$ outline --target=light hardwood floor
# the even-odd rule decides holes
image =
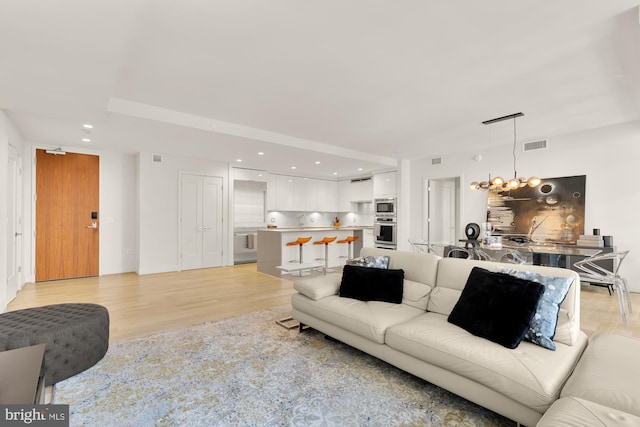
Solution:
[[[294,293],[292,281],[256,272],[256,264],[244,264],[239,266],[139,276],[133,273],[111,275],[107,276],[27,284],[8,306],[8,311],[50,304],[70,302],[90,302],[103,305],[109,309],[111,322],[110,337],[112,342],[156,332],[290,304],[290,296]],[[622,324],[616,295],[609,296],[606,288],[582,286],[581,321],[582,329],[590,336],[603,332],[632,336],[640,338],[640,294],[632,293],[632,300],[636,311],[628,320],[627,327]]]

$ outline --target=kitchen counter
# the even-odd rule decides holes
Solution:
[[[278,267],[291,266],[299,261],[299,246],[287,246],[288,242],[294,241],[301,237],[311,237],[310,241],[303,245],[303,262],[319,262],[324,263],[325,251],[324,245],[314,245],[313,242],[319,241],[326,237],[336,237],[335,241],[329,244],[327,248],[327,267],[341,267],[350,256],[358,256],[363,245],[364,237],[364,230],[372,230],[374,226],[345,226],[343,227],[300,227],[266,228],[258,230],[258,238],[257,271],[280,277],[283,269]],[[349,236],[355,236],[359,238],[351,244],[336,244],[337,241],[346,239]]]
[[[373,229],[373,225],[369,226],[351,226],[329,227],[288,227],[266,228],[260,230],[267,231],[285,232],[300,231],[352,231],[368,229]]]

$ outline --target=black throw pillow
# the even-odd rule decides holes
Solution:
[[[474,266],[459,299],[449,316],[448,321],[466,330],[472,334],[492,341],[511,349],[516,348],[525,336],[540,299],[544,292],[544,285],[529,280],[516,278],[507,274],[492,272]]]
[[[373,268],[350,265],[344,265],[342,279],[339,294],[342,297],[357,299],[363,301],[380,301],[394,303],[398,304],[402,302],[403,291],[404,271],[401,269],[385,269]]]

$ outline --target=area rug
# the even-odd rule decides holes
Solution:
[[[288,314],[288,308],[284,307],[159,333],[112,344],[103,360],[85,372],[56,384],[53,403],[70,405],[70,426],[509,426],[513,426],[513,422],[344,344],[327,339],[323,334],[311,329],[299,333],[297,329],[288,330],[274,323]]]

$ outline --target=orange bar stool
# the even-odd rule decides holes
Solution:
[[[333,236],[335,237],[326,237],[321,240],[313,242],[314,245],[324,245],[325,247],[324,265],[323,272],[325,275],[328,270],[328,248],[329,244],[336,240],[337,236]]]
[[[291,262],[297,262],[301,264],[303,264],[303,245],[307,243],[311,240],[312,236],[308,237],[300,237],[295,241],[286,243],[286,246],[299,246],[299,257],[298,261],[294,260]]]
[[[346,239],[337,241],[336,243],[339,244],[348,244],[348,258],[351,259],[353,258],[352,249],[352,243],[357,240],[358,240],[359,236],[355,236],[351,235],[346,237]]]

